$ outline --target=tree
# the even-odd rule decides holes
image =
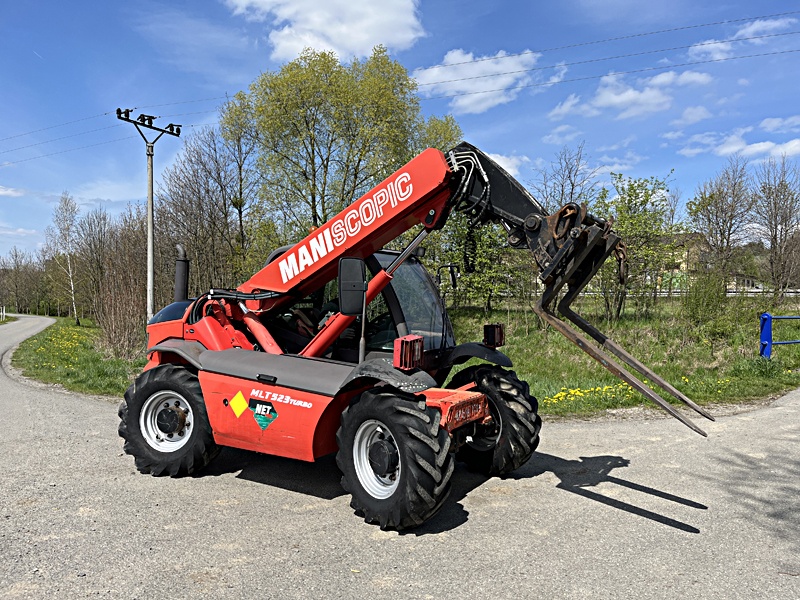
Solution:
[[[81,265],[84,278],[84,286],[93,315],[102,310],[99,305],[102,300],[102,293],[106,275],[113,258],[111,254],[111,239],[114,232],[114,222],[103,208],[97,208],[87,213],[77,224],[77,257]]]
[[[617,276],[617,265],[611,262],[605,264],[601,272],[599,282],[604,301],[606,318],[617,321],[622,313],[629,291],[636,294],[637,310],[647,312],[656,299],[663,273],[674,265],[676,250],[674,241],[681,228],[680,224],[673,223],[666,180],[654,177],[646,178],[632,178],[612,173],[612,181],[616,195],[612,197],[607,189],[603,188],[592,208],[596,214],[614,217],[614,230],[619,233],[627,248],[627,281],[621,284]]]
[[[4,259],[0,265],[4,273],[3,282],[5,290],[4,301],[12,302],[16,313],[31,312],[32,308],[39,307],[35,300],[38,294],[38,290],[41,286],[42,273],[40,268],[31,254],[14,246],[9,252],[7,259]]]
[[[140,356],[145,347],[146,300],[144,291],[146,287],[146,224],[143,206],[133,207],[129,206],[127,211],[114,220],[107,239],[108,258],[96,308],[95,317],[102,332],[99,342],[106,352],[116,357],[132,358]]]
[[[730,158],[725,168],[714,177],[699,186],[694,199],[686,204],[690,220],[696,231],[705,236],[711,251],[710,268],[719,272],[722,276],[726,276],[735,258],[736,249],[743,243],[747,236],[747,227],[750,222],[754,197],[750,189],[750,180],[747,170],[747,160],[737,155]]]
[[[45,253],[48,259],[53,261],[64,278],[54,277],[54,282],[66,290],[69,296],[76,325],[80,325],[76,303],[76,283],[75,256],[77,249],[77,228],[79,211],[77,204],[67,191],[64,191],[53,213],[53,225],[46,228],[45,233]]]
[[[756,168],[753,194],[754,198],[752,218],[760,239],[768,243],[768,276],[776,296],[782,297],[796,273],[800,273],[800,257],[796,254],[792,239],[800,230],[800,170],[784,156],[778,159],[770,157]]]
[[[470,229],[469,222],[472,216],[461,213],[452,213],[446,227],[429,238],[430,242],[426,244],[426,256],[432,269],[437,272],[440,267],[451,264],[459,265],[460,275],[457,289],[453,295],[456,303],[463,305],[477,303],[487,311],[492,309],[492,301],[499,294],[507,295],[511,286],[511,278],[506,261],[510,250],[506,243],[507,233],[500,225],[488,223]]]
[[[231,132],[224,136],[218,130],[208,127],[187,138],[177,160],[165,171],[158,195],[156,227],[159,241],[157,251],[162,273],[157,286],[159,300],[162,304],[170,299],[171,283],[165,275],[173,272],[176,243],[183,244],[192,263],[190,275],[190,288],[196,290],[207,289],[212,286],[233,287],[249,276],[255,264],[263,267],[264,255],[253,264],[246,261],[252,244],[254,223],[251,214],[258,202],[258,188],[259,176],[254,165],[254,149],[250,138],[240,131]]]
[[[583,141],[574,150],[565,146],[556,154],[556,158],[550,165],[537,170],[537,179],[533,182],[532,186],[538,199],[549,213],[553,213],[563,205],[570,202],[591,204],[597,197],[600,191],[600,187],[597,182],[598,169],[589,167],[585,154]]]
[[[222,124],[226,136],[243,128],[253,136],[258,150],[257,164],[263,176],[263,199],[285,216],[289,239],[305,235],[310,227],[319,226],[407,161],[423,145],[431,142],[451,144],[461,136],[453,118],[425,120],[421,117],[415,82],[401,64],[391,59],[384,48],[377,46],[369,58],[342,65],[333,52],[318,52],[308,49],[278,71],[264,73],[251,85],[248,93],[240,93],[223,109]]]

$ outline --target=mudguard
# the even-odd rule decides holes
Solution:
[[[513,366],[511,359],[503,353],[495,349],[476,342],[471,342],[458,345],[443,354],[440,359],[441,363],[439,368],[446,368],[463,363],[472,358],[478,358],[499,366],[508,368]]]
[[[436,386],[436,382],[430,375],[423,371],[419,371],[409,375],[395,369],[391,361],[384,358],[378,358],[365,361],[356,367],[343,383],[340,391],[356,388],[368,381],[373,382],[382,381],[402,391],[413,393],[417,393]]]
[[[162,354],[174,354],[182,358],[197,369],[201,368],[200,354],[206,351],[205,346],[199,342],[179,339],[167,339],[148,349],[146,353],[148,357],[153,353],[158,352]]]

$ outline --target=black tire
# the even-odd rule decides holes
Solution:
[[[439,426],[441,412],[410,396],[393,393],[366,391],[345,410],[337,434],[338,445],[337,464],[343,473],[342,485],[352,496],[351,507],[369,523],[378,523],[382,529],[392,528],[399,530],[420,525],[438,510],[449,493],[454,464],[449,433]]]
[[[185,368],[169,364],[156,367],[141,374],[127,390],[118,410],[120,421],[118,433],[125,440],[123,450],[134,457],[136,468],[142,473],[149,473],[155,476],[169,475],[175,477],[192,474],[202,469],[219,453],[220,447],[215,444],[200,386],[197,377]]]
[[[514,372],[492,365],[480,365],[465,369],[454,376],[448,387],[455,388],[475,381],[478,390],[486,395],[494,422],[482,428],[472,440],[460,447],[455,458],[464,462],[470,470],[491,476],[503,476],[518,468],[528,461],[538,445],[541,426],[536,397],[530,396],[528,382],[521,381]]]

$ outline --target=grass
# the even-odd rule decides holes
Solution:
[[[623,319],[612,327],[589,315],[592,305],[583,306],[588,319],[658,374],[699,404],[720,403],[740,403],[764,399],[800,386],[800,345],[774,346],[772,361],[758,356],[759,323],[758,316],[762,311],[753,299],[730,299],[724,315],[702,324],[690,324],[682,317],[679,304],[663,302],[656,315],[648,319]],[[502,322],[506,324],[506,345],[502,350],[514,361],[514,369],[520,378],[529,382],[532,394],[539,399],[541,413],[555,415],[585,415],[605,409],[651,404],[645,398],[615,377],[554,330],[541,328],[535,316],[529,312],[505,309],[487,314],[481,309],[459,309],[451,312],[457,339],[461,341],[480,339],[483,322]],[[800,327],[797,321],[783,321],[775,329],[775,340],[800,339]],[[774,314],[800,314],[800,307],[776,310]]]
[[[697,403],[742,403],[771,397],[800,386],[800,344],[774,347],[772,361],[758,357],[758,316],[764,310],[755,299],[728,300],[725,314],[701,324],[691,324],[683,317],[678,302],[661,302],[655,315],[647,319],[624,318],[612,328],[590,313],[597,308],[587,302],[582,308],[589,320]],[[651,404],[638,393],[612,375],[554,330],[542,328],[531,311],[505,309],[487,313],[479,309],[457,309],[450,312],[460,342],[480,340],[484,322],[505,322],[507,345],[501,349],[512,358],[518,377],[529,382],[532,394],[539,399],[541,413],[552,415],[585,415],[607,409]],[[108,358],[94,348],[100,330],[87,321],[77,328],[71,320],[59,319],[57,323],[21,345],[14,355],[13,364],[29,377],[50,383],[58,383],[73,391],[120,396],[145,363],[144,357],[132,362]],[[775,340],[800,339],[800,321],[775,322]],[[800,314],[800,306],[770,310],[775,314]]]
[[[47,383],[61,384],[67,389],[78,392],[115,396],[121,396],[132,380],[136,373],[140,372],[145,363],[144,358],[133,362],[108,358],[95,349],[95,342],[101,330],[85,319],[80,326],[76,326],[73,319],[59,318],[55,324],[22,343],[15,352],[11,362],[14,367],[21,370],[24,376]]]
[[[16,317],[6,316],[5,320],[0,320],[0,326],[9,323],[16,321],[17,319]]]

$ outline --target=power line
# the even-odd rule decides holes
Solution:
[[[63,150],[46,154],[13,161],[8,161],[0,162],[0,168],[16,164],[53,156],[72,152],[135,138],[137,136],[129,136],[118,138],[97,143]],[[220,124],[217,121],[212,123],[190,124],[182,125],[183,129],[203,127]],[[114,127],[119,127],[122,125],[115,125],[110,127],[97,129],[92,131],[98,131],[101,129],[108,129]],[[186,113],[189,114],[205,114],[205,110],[198,113]],[[67,137],[76,137],[74,136],[64,136]],[[174,117],[179,115],[170,115]],[[34,144],[33,146],[40,144]]]
[[[82,132],[48,140],[20,147],[0,151],[0,154],[4,154],[20,150],[38,146],[50,143],[84,135],[113,128],[119,127],[122,125],[112,125]]]
[[[742,22],[800,14],[799,10],[785,12],[691,25],[633,34],[542,49],[482,58],[439,65],[417,69],[418,72],[455,66],[509,58],[530,54],[575,48],[649,36],[660,34]],[[110,115],[113,112],[106,112],[77,119],[70,121],[0,138],[1,142],[69,125]],[[169,103],[154,104],[135,107],[131,110],[204,102],[229,98],[228,94],[196,100],[177,101]]]
[[[449,83],[515,74],[559,68],[635,57],[696,47],[708,46],[712,46],[727,42],[712,41],[668,48],[619,55],[558,64],[496,73],[423,83],[419,83],[417,87],[440,85],[440,84]],[[743,38],[739,38],[734,41],[747,41],[768,38],[800,34],[800,31],[788,32]]]
[[[536,51],[528,51],[496,57],[490,57],[431,67],[417,70],[425,71],[437,68],[476,63],[536,53],[586,46],[671,32],[799,14],[800,10],[781,13],[685,26],[567,45]],[[788,32],[728,40],[703,42],[689,45],[572,62],[540,67],[419,84],[420,87],[470,80],[607,61],[672,51],[694,47],[739,41],[745,41],[773,37],[796,35],[799,31]],[[561,83],[568,83],[603,78],[604,74],[556,81],[528,84],[506,88],[456,93],[422,98],[426,100],[449,98],[486,93],[494,93],[534,87],[545,87]],[[800,49],[707,60],[617,72],[620,75],[630,74],[688,66],[798,52]],[[67,122],[1,138],[1,142],[110,115],[112,111],[73,120]],[[112,140],[78,147],[20,160],[1,163],[5,166],[120,141],[129,137]],[[199,103],[225,99],[231,96],[227,95],[205,98],[146,105],[132,109],[145,108],[156,108]],[[119,126],[114,125],[65,136],[0,152],[2,154],[37,146]],[[167,117],[205,114],[209,111],[192,112],[163,115]],[[192,128],[219,123],[209,123],[183,126]]]
[[[136,136],[128,136],[126,137],[118,138],[97,143],[51,153],[14,161],[0,163],[0,167],[8,166],[20,163],[52,156],[58,155],[85,149],[129,139],[136,138]]]
[[[211,101],[214,100],[226,99],[230,96],[227,95],[206,98],[197,100],[190,100],[167,103],[147,105],[142,106],[137,108],[145,109],[143,108],[158,108],[166,106],[171,106]]]
[[[665,70],[702,64],[725,62],[729,61],[794,53],[800,52],[800,48],[791,50],[777,51],[767,53],[763,53],[690,62],[678,64],[658,66],[625,71],[620,71],[612,73],[614,75],[624,75],[655,71],[660,70]],[[475,91],[428,97],[422,100],[428,100],[449,98],[480,94],[514,91],[522,89],[537,87],[547,87],[558,84],[569,83],[598,79],[608,76],[609,74],[595,75],[550,82],[527,84],[512,87],[489,90]]]
[[[614,75],[625,75],[692,66],[693,65],[726,62],[737,60],[795,53],[800,52],[800,48],[791,50],[779,51],[716,59],[711,59],[671,65],[658,66],[632,70],[615,72]],[[426,100],[442,99],[481,94],[514,91],[522,89],[538,87],[548,87],[553,85],[599,79],[607,76],[608,74],[595,75],[558,81],[528,84],[505,88],[467,92],[435,96],[421,99]],[[69,149],[10,162],[1,163],[0,168],[6,166],[85,149],[129,139],[137,136],[130,136]],[[202,124],[184,124],[183,129],[218,125],[218,122]]]
[[[517,53],[506,54],[502,56],[488,57],[458,62],[439,65],[417,69],[417,71],[423,71],[494,60],[498,60],[520,56],[588,46],[660,34],[734,23],[799,14],[799,10],[780,13],[751,17],[678,27],[603,39],[536,50],[529,50]]]
[[[112,111],[76,119],[66,122],[26,132],[15,134],[4,138],[0,138],[1,142],[41,132],[66,126],[81,122],[116,114]],[[131,110],[134,111],[139,109],[154,108],[179,105],[184,104],[198,103],[229,98],[228,95],[193,100],[179,101],[168,103],[138,106],[132,108]]]
[[[449,67],[483,62],[493,60],[498,60],[531,54],[582,47],[660,34],[742,22],[800,14],[800,11],[789,11],[785,12],[691,25],[633,34],[542,49],[482,58],[422,68],[415,70],[418,72]],[[110,115],[113,112],[104,112],[99,114],[76,119],[70,121],[0,138],[0,142],[9,140]],[[189,100],[139,106],[133,108],[132,110],[205,102],[216,100],[229,99],[229,94],[194,100]],[[567,66],[620,58],[624,58],[657,52],[659,51],[650,51],[635,54],[576,62],[563,65]],[[450,80],[423,84],[419,85],[434,85],[438,83],[447,83],[462,80],[460,79]],[[755,38],[741,38],[733,41],[742,41]],[[546,69],[546,66],[530,70]],[[505,74],[512,74],[522,71],[513,71]],[[681,49],[686,47],[676,47],[675,49]],[[776,35],[789,35],[787,34],[772,34]],[[673,49],[664,49],[663,51],[668,51]]]
[[[17,134],[3,138],[0,138],[0,142],[41,132],[77,123],[113,114],[112,112],[99,113],[101,114],[77,119],[64,123],[50,126],[27,132]]]

